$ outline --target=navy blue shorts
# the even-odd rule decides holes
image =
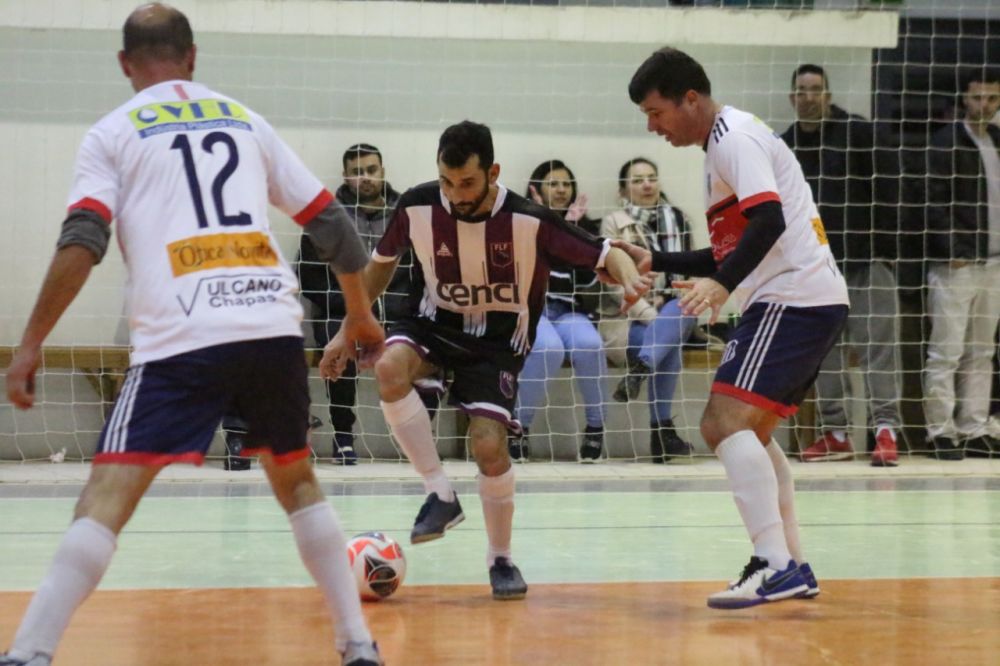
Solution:
[[[731,396],[784,417],[794,414],[815,380],[822,362],[839,338],[848,314],[847,305],[807,307],[794,307],[776,303],[757,302],[750,306],[743,314],[733,336],[727,344],[712,387],[711,392]]]
[[[130,367],[113,410],[101,433],[94,463],[160,465],[176,462],[201,464],[223,416],[231,411],[241,414],[249,426],[243,454],[271,452],[278,463],[288,463],[309,455],[308,438],[309,397],[303,339],[298,337],[279,337],[217,345]]]
[[[510,348],[497,348],[474,336],[439,325],[427,319],[414,317],[401,320],[392,326],[387,336],[387,345],[407,344],[424,360],[451,374],[452,379],[449,390],[449,403],[466,413],[499,421],[513,431],[520,431],[520,425],[513,417],[518,385],[517,379],[524,363],[524,356],[518,356]]]

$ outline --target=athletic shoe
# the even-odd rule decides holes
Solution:
[[[663,464],[665,461],[663,454],[662,430],[654,426],[651,426],[650,433],[650,448],[651,462],[655,464]]]
[[[613,400],[620,402],[627,402],[631,400],[635,400],[639,395],[643,384],[652,372],[650,368],[639,359],[634,363],[630,364],[627,373],[620,381],[613,394]]]
[[[876,435],[875,442],[875,447],[872,453],[871,460],[871,465],[876,467],[885,466],[898,466],[898,455],[896,437],[889,429],[883,429]]]
[[[965,455],[964,449],[956,444],[952,438],[939,436],[933,438],[930,443],[932,448],[930,456],[939,460],[956,461],[963,460]]]
[[[518,462],[528,462],[530,452],[528,442],[528,431],[525,427],[519,435],[508,434],[508,452],[511,459]]]
[[[354,438],[352,433],[335,433],[333,441],[333,463],[339,465],[352,466],[357,464],[357,455],[354,448]]]
[[[602,429],[592,431],[589,425],[584,433],[582,441],[578,454],[577,460],[581,463],[595,463],[600,462],[602,458],[604,438]]]
[[[517,567],[508,559],[504,557],[495,558],[494,564],[489,570],[490,581],[492,589],[493,600],[519,600],[525,597],[527,590],[527,585]]]
[[[707,603],[709,607],[720,609],[738,609],[790,598],[808,591],[809,587],[798,565],[794,560],[790,560],[788,566],[783,570],[779,571],[769,567],[767,560],[753,556],[744,569],[739,579],[728,586],[726,590],[709,596]]]
[[[854,454],[849,438],[845,438],[843,442],[837,439],[831,432],[827,432],[806,449],[800,452],[802,462],[819,462],[851,459]]]
[[[673,459],[679,459],[674,462],[693,462],[693,446],[689,443],[679,437],[671,420],[669,420],[659,426],[658,430],[662,453],[662,460],[665,464]]]
[[[1000,440],[988,435],[973,438],[966,440],[964,444],[965,452],[968,457],[989,458],[1000,457]]]
[[[801,598],[814,598],[820,594],[820,590],[818,582],[809,564],[804,562],[799,565],[799,570],[807,585],[807,590],[797,595]]]
[[[251,458],[240,455],[245,446],[246,431],[224,430],[225,438],[226,456],[223,460],[224,469],[228,471],[246,471],[251,469]]]
[[[33,657],[26,660],[18,659],[8,656],[6,654],[0,655],[0,666],[51,666],[51,657],[37,652]]]
[[[416,544],[437,539],[443,537],[446,530],[451,528],[463,521],[465,517],[456,493],[454,502],[445,502],[440,499],[435,491],[429,494],[417,515],[414,526],[411,531],[411,543]]]
[[[342,666],[383,666],[384,663],[381,658],[378,651],[377,644],[373,642],[348,642],[347,646],[342,655]]]

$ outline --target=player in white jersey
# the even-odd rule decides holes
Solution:
[[[344,665],[371,666],[381,663],[363,616],[340,525],[312,473],[307,440],[309,397],[295,278],[280,255],[266,219],[268,201],[295,218],[337,274],[348,302],[345,337],[375,354],[385,340],[361,281],[367,256],[346,213],[263,119],[238,103],[191,81],[196,53],[190,26],[182,12],[155,2],[136,9],[125,22],[119,61],[137,96],[99,121],[86,135],[78,154],[68,213],[46,279],[6,378],[8,399],[20,409],[31,408],[42,343],[107,250],[111,221],[115,220],[128,275],[126,291],[134,351],[124,386],[99,440],[95,462],[68,529],[1,665],[47,666],[75,610],[98,585],[117,545],[117,537],[155,476],[169,462],[201,462],[222,416],[232,406],[249,415],[248,448],[257,450],[280,505],[287,511],[302,560],[326,596]]]
[[[794,413],[815,378],[822,360],[835,342],[846,320],[848,305],[847,287],[835,264],[810,191],[794,155],[777,135],[753,115],[713,101],[709,79],[700,64],[683,52],[666,46],[652,55],[637,69],[629,85],[629,95],[647,117],[647,129],[666,138],[674,146],[700,145],[705,150],[706,205],[711,247],[690,252],[648,253],[635,246],[625,247],[642,268],[703,277],[674,284],[687,291],[681,302],[686,314],[698,315],[710,309],[712,322],[736,288],[745,293],[743,314],[732,339],[728,342],[701,423],[702,436],[724,465],[740,513],[754,546],[754,555],[737,580],[721,592],[708,597],[709,607],[737,608],[795,597],[814,597],[820,589],[801,552],[790,467],[772,434],[780,419]]]

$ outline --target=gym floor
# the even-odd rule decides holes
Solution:
[[[524,602],[495,602],[490,599],[485,559],[486,544],[472,463],[447,462],[467,518],[441,540],[410,547],[407,533],[424,494],[409,466],[385,462],[343,469],[320,463],[316,469],[348,535],[380,530],[401,542],[409,564],[405,583],[392,598],[364,606],[388,664],[653,664],[996,663],[1000,640],[1000,461],[970,460],[952,464],[911,457],[894,470],[873,469],[861,462],[796,465],[798,511],[806,554],[823,588],[816,601],[795,600],[739,611],[715,611],[705,607],[705,597],[739,574],[751,551],[718,462],[708,459],[689,465],[532,463],[520,466],[514,530],[514,556],[531,588]],[[227,474],[210,462],[203,468],[172,466],[156,482],[121,537],[117,554],[98,592],[78,611],[57,656],[56,664],[337,664],[325,607],[298,558],[288,524],[258,470]],[[0,647],[6,645],[70,518],[87,466],[66,462],[61,465],[2,465],[0,474]]]

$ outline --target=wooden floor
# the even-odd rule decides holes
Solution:
[[[719,585],[702,583],[642,583],[582,585],[534,585],[523,602],[493,602],[484,586],[410,586],[390,600],[364,606],[388,665],[456,665],[509,666],[530,664],[591,665],[694,664],[951,664],[1000,664],[1000,578],[824,581],[822,595],[814,601],[788,601],[747,610],[725,612],[708,609],[703,599]],[[76,615],[57,656],[56,665],[158,666],[190,664],[221,666],[277,664],[302,666],[338,664],[322,600],[313,588],[112,591],[97,592]],[[6,645],[28,601],[29,593],[0,593],[0,644]]]

